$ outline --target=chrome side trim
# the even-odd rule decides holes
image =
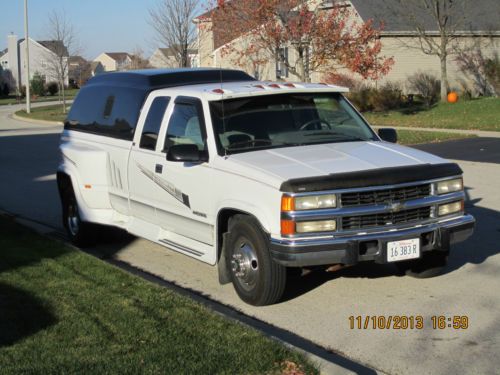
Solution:
[[[166,239],[160,239],[159,242],[160,242],[174,249],[174,250],[186,252],[192,254],[196,256],[200,257],[205,254],[203,253],[192,249],[168,240]]]

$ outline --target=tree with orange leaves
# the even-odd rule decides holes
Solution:
[[[352,10],[345,6],[335,5],[328,7],[318,5],[321,1],[293,0],[214,0],[214,10],[210,13],[212,30],[217,29],[218,37],[228,42],[222,47],[221,54],[231,56],[232,62],[240,66],[245,66],[250,61],[255,65],[264,65],[273,59],[301,81],[310,82],[312,72],[324,72],[342,68],[346,68],[364,78],[377,79],[387,74],[393,65],[393,59],[381,55],[380,33],[382,29],[374,26],[373,21],[361,22],[357,21]],[[288,57],[285,48],[291,52]],[[238,43],[230,42],[237,39]]]

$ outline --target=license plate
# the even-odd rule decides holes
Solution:
[[[387,243],[387,261],[392,262],[405,260],[419,258],[420,256],[420,239],[409,239],[407,240],[395,241]]]

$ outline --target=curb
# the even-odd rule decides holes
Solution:
[[[15,120],[19,121],[26,122],[43,125],[63,126],[64,124],[61,122],[42,120],[28,118],[21,116],[19,116],[14,113],[12,113],[12,118]]]

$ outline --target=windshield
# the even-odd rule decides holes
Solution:
[[[266,95],[210,102],[212,121],[220,154],[228,154],[273,148],[317,144],[358,141],[379,140],[373,132],[342,95],[337,93],[301,93],[293,94]]]

